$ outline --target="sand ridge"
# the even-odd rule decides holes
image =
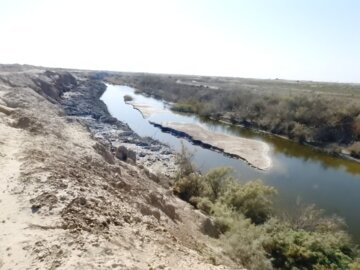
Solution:
[[[218,133],[213,132],[198,124],[171,122],[164,122],[160,125],[165,128],[171,129],[176,132],[176,131],[181,132],[191,137],[191,140],[200,141],[215,148],[219,149],[228,154],[233,155],[245,160],[251,165],[262,170],[268,170],[271,166],[270,149],[269,145],[261,141]]]
[[[142,115],[145,118],[149,118],[151,115],[161,113],[165,113],[166,111],[166,110],[158,108],[156,108],[152,106],[145,104],[138,103],[131,101],[126,103],[132,105],[134,109],[138,110]]]

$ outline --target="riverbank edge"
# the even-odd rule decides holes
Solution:
[[[238,122],[232,123],[228,118],[221,116],[217,118],[210,116],[206,116],[200,115],[196,113],[189,113],[209,120],[214,121],[225,124],[231,126],[244,128],[252,131],[257,132],[271,136],[275,136],[279,138],[287,140],[301,145],[305,145],[310,147],[316,150],[330,155],[336,157],[360,163],[360,158],[353,157],[350,152],[349,154],[338,151],[332,146],[328,146],[324,145],[325,146],[316,145],[310,142],[304,142],[300,143],[296,140],[292,139],[287,136],[281,135],[268,131],[259,128],[255,126],[250,124],[244,125]],[[126,83],[124,80],[121,84],[135,89],[137,93],[140,93],[145,96],[154,98],[155,99],[163,101],[169,105],[175,104],[166,100],[161,97],[156,95],[152,95],[148,93],[143,89],[139,88],[138,86],[131,83]],[[106,79],[104,80],[110,83],[110,80]]]
[[[226,151],[225,149],[215,146],[200,139],[196,139],[191,135],[184,131],[180,130],[161,124],[150,121],[149,122],[149,123],[158,128],[163,132],[171,134],[179,138],[184,138],[188,140],[191,144],[198,145],[206,149],[209,149],[213,151],[219,152],[226,156],[233,158],[239,159],[243,161],[248,165],[253,168],[263,171],[268,170],[271,166],[271,161],[269,166],[265,168],[261,168],[255,165],[250,162],[245,158],[239,155],[233,154]]]
[[[288,137],[283,135],[281,135],[267,131],[254,127],[250,127],[243,125],[239,123],[232,123],[224,118],[217,119],[212,117],[209,117],[201,116],[213,121],[217,122],[222,123],[231,127],[238,127],[251,130],[252,131],[264,134],[270,136],[274,136],[284,140],[290,141],[298,144],[307,146],[332,156],[360,163],[360,159],[358,159],[354,157],[349,154],[347,154],[335,151],[330,147],[321,147],[317,145],[312,144],[308,142],[299,143],[299,142]],[[201,115],[195,114],[199,116]]]
[[[101,99],[109,85],[100,80],[86,80],[78,86],[63,94],[60,102],[67,115],[79,121],[88,128],[93,137],[109,148],[115,156],[118,146],[124,146],[129,150],[133,151],[136,156],[135,160],[149,170],[153,174],[158,175],[163,175],[167,178],[171,179],[175,176],[177,169],[175,152],[168,146],[160,142],[149,137],[141,137],[130,128],[129,125],[120,121],[111,115],[106,105]]]

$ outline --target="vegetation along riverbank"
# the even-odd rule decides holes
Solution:
[[[132,73],[114,73],[103,77],[109,82],[128,85],[132,86],[142,93],[174,103],[173,109],[182,112],[195,113],[205,117],[260,130],[286,137],[293,140],[315,146],[328,152],[356,159],[360,159],[360,84],[328,83],[305,81],[266,80],[235,78],[188,76]]]
[[[2,172],[0,176],[1,206],[4,211],[0,224],[0,267],[23,269],[76,269],[80,268],[129,269],[235,269],[359,269],[359,253],[356,245],[347,232],[344,221],[336,216],[328,216],[314,206],[298,207],[295,217],[275,214],[273,200],[277,193],[276,189],[257,180],[242,184],[231,176],[231,168],[216,168],[201,175],[191,161],[191,156],[185,149],[177,155],[167,146],[153,139],[139,136],[126,124],[111,116],[106,106],[100,99],[106,88],[102,78],[104,73],[75,70],[51,69],[31,66],[1,65],[0,71],[0,163]]]

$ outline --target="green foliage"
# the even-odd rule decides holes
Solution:
[[[191,161],[192,157],[192,153],[191,153],[187,150],[183,144],[181,146],[181,151],[176,157],[176,163],[178,166],[178,171],[176,177],[177,180],[194,173],[197,171]]]
[[[300,204],[297,209],[296,208],[291,216],[282,217],[283,221],[291,225],[294,230],[299,230],[299,229],[308,231],[327,232],[336,232],[342,230],[346,227],[345,221],[341,218],[335,215],[333,216],[326,216],[323,210],[316,208],[316,206],[312,204],[313,205],[308,205],[304,206]]]
[[[274,269],[313,269],[317,270],[328,269],[348,269],[350,264],[354,261],[355,253],[355,249],[349,237],[343,230],[334,231],[308,231],[300,229],[293,229],[291,225],[274,217],[261,225],[256,225],[238,217],[227,223],[233,223],[227,231],[222,236],[227,254],[232,258],[249,269],[270,269],[269,262]],[[354,269],[359,266],[354,262]]]
[[[349,270],[360,270],[360,259],[358,258],[349,265]]]
[[[265,222],[270,216],[272,203],[271,198],[276,192],[274,188],[264,185],[260,180],[247,183],[243,185],[229,175],[232,170],[228,168],[223,168],[221,167],[210,170],[207,174],[203,175],[195,173],[191,173],[178,179],[175,184],[174,189],[175,193],[179,195],[179,197],[190,202],[195,206],[204,210],[208,213],[211,213],[212,209],[212,204],[220,203],[238,213],[242,214],[253,222],[257,224]]]
[[[200,174],[196,171],[194,166],[191,161],[192,155],[182,144],[181,152],[177,156],[176,162],[179,168],[176,177],[176,181],[173,188],[174,192],[182,199],[186,201],[189,201],[199,196],[202,192],[203,187],[201,182],[201,178]]]
[[[351,261],[354,255],[351,248],[352,244],[348,235],[343,231],[332,232],[324,231],[321,232],[317,231],[293,230],[288,224],[275,221],[271,225],[266,224],[267,233],[270,237],[263,243],[263,248],[272,258],[273,267],[281,269],[293,269],[294,266],[298,269],[346,269]]]
[[[277,193],[275,188],[268,186],[264,185],[261,180],[258,180],[249,182],[244,185],[240,185],[236,182],[232,182],[228,187],[222,198],[223,202],[224,203],[238,212],[243,213],[246,217],[251,219],[254,223],[258,224],[263,223],[270,217],[272,210],[272,197]]]
[[[246,219],[240,217],[239,215],[238,218],[233,218],[233,224],[230,230],[229,230],[220,238],[224,243],[224,249],[227,254],[236,262],[250,270],[264,269],[265,270],[269,269],[273,269],[271,261],[267,253],[263,247],[263,243],[266,242],[269,237],[264,230],[263,226],[257,226],[253,224]]]
[[[201,176],[195,173],[192,173],[185,177],[179,178],[176,182],[174,186],[174,192],[182,199],[189,202],[194,201],[194,199],[200,196],[203,192],[203,185]]]
[[[195,113],[199,112],[199,107],[200,105],[196,102],[180,102],[175,104],[170,108],[174,111],[176,111],[186,113]]]
[[[183,150],[179,157],[180,168],[174,190],[179,196],[213,217],[215,226],[218,231],[226,253],[232,259],[248,269],[310,269],[318,270],[333,269],[360,269],[360,260],[356,260],[357,252],[349,236],[344,230],[345,222],[336,216],[330,217],[325,216],[323,211],[318,209],[313,205],[298,208],[291,216],[274,217],[272,209],[272,199],[276,192],[274,188],[265,185],[259,180],[249,182],[245,184],[241,184],[231,176],[232,169],[226,168],[214,168],[203,176],[196,172],[191,164],[189,153]]]
[[[210,201],[214,202],[218,200],[220,196],[223,196],[228,189],[229,186],[235,184],[235,180],[230,176],[229,176],[232,171],[232,169],[225,167],[221,167],[210,170],[203,178],[204,192],[203,196],[204,196],[210,199]]]

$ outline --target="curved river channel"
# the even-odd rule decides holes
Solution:
[[[237,177],[243,182],[255,179],[261,179],[267,184],[275,187],[279,192],[276,201],[278,211],[284,211],[291,212],[299,204],[314,204],[323,209],[329,214],[336,214],[346,219],[349,231],[359,243],[360,241],[360,163],[334,157],[308,146],[301,145],[278,137],[236,126],[231,126],[217,122],[202,119],[198,116],[180,114],[170,111],[167,103],[153,98],[134,93],[134,89],[126,86],[120,86],[108,85],[107,89],[101,98],[106,104],[111,115],[126,123],[137,133],[141,136],[149,136],[169,145],[173,150],[180,151],[182,142],[193,154],[193,161],[200,170],[204,172],[211,168],[219,166],[228,166],[233,168]],[[149,121],[158,123],[165,122],[180,122],[201,124],[210,130],[217,132],[260,140],[267,143],[271,149],[272,168],[262,171],[252,167],[242,160],[229,157],[221,153],[200,147],[185,140],[163,132],[149,123]],[[131,105],[124,102],[124,95],[131,95],[136,103],[148,105],[152,108],[165,111],[153,114],[146,118]]]

